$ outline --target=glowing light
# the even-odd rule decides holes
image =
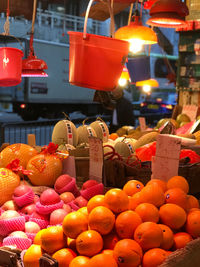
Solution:
[[[152,92],[151,91],[151,86],[149,85],[144,85],[142,88],[142,90],[146,93]]]
[[[130,44],[129,51],[133,53],[137,53],[141,51],[143,47],[144,43],[144,41],[140,39],[131,39],[129,40],[128,40]]]
[[[118,81],[119,86],[123,87],[127,85],[127,80],[123,78],[120,78]]]

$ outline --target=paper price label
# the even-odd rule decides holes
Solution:
[[[181,138],[179,137],[174,136],[166,134],[161,134],[157,136],[156,151],[156,156],[162,157],[164,158],[179,159],[180,152],[181,146]]]
[[[102,181],[103,160],[103,147],[102,140],[98,138],[94,137],[90,137],[88,138],[89,140],[89,178],[92,179],[96,180],[101,183]]]
[[[138,119],[139,121],[140,129],[142,132],[146,130],[147,126],[146,128],[146,122],[145,117],[139,117]]]
[[[182,114],[185,114],[189,116],[192,122],[193,121],[196,119],[198,108],[198,106],[194,105],[185,105],[184,107],[183,105]]]

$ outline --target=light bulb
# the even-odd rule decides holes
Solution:
[[[143,47],[144,41],[140,39],[131,39],[129,40],[128,40],[130,44],[129,49],[129,51],[133,53],[137,53],[141,51]]]
[[[119,86],[123,87],[126,86],[127,82],[127,80],[123,78],[120,78],[118,81]]]
[[[145,93],[149,93],[151,90],[151,86],[149,85],[144,85],[142,89]]]

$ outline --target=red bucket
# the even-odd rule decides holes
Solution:
[[[98,90],[106,91],[110,91],[114,90],[118,83],[118,80],[121,74],[129,52],[129,42],[108,37],[91,34],[86,33],[86,29],[89,9],[90,7],[87,9],[83,33],[79,32],[68,32],[70,38],[69,39],[70,46],[69,53],[69,82],[74,85],[93,89]],[[93,2],[90,0],[89,6]]]
[[[10,86],[14,86],[20,83],[21,81],[22,65],[22,61],[23,53],[20,49],[9,47],[1,47],[0,50],[0,86],[4,86],[6,87]]]

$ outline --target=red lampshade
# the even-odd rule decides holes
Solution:
[[[159,27],[172,28],[176,28],[184,24],[185,24],[185,18],[189,13],[189,11],[186,5],[179,0],[157,0],[152,6],[150,10],[150,14],[151,18],[147,21],[147,24],[150,25]]]
[[[28,57],[28,58],[22,60],[22,77],[48,77],[48,74],[43,70],[48,69],[47,65],[45,61],[37,58],[37,57],[30,54]]]

